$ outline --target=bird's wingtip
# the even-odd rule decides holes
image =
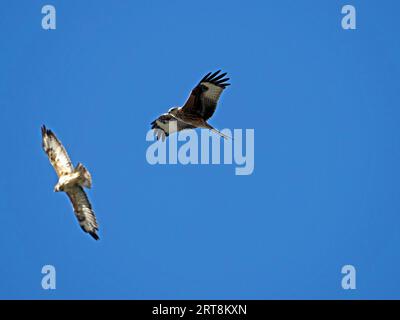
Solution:
[[[89,233],[96,241],[100,239],[96,232],[95,231],[93,232],[89,232]]]

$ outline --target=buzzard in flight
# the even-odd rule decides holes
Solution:
[[[59,178],[58,182],[54,188],[54,192],[65,192],[68,196],[71,202],[76,216],[82,229],[91,235],[96,240],[100,239],[97,234],[98,226],[94,212],[83,187],[91,188],[92,180],[89,171],[80,163],[74,168],[72,163],[64,147],[51,130],[46,129],[46,127],[42,125],[42,146],[47,155]]]
[[[170,109],[167,113],[163,114],[157,119],[151,123],[153,129],[157,138],[164,140],[171,134],[175,132],[187,129],[200,128],[204,128],[209,129],[225,138],[229,138],[217,130],[207,123],[207,121],[215,112],[219,98],[225,88],[231,84],[225,83],[230,79],[225,77],[227,73],[220,74],[221,69],[215,72],[207,74],[192,91],[186,103],[181,107],[175,107]]]

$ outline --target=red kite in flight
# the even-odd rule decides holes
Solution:
[[[221,70],[215,71],[217,72],[207,74],[192,91],[186,103],[181,107],[174,107],[154,121],[151,124],[157,138],[164,140],[172,133],[187,129],[200,128],[204,128],[209,129],[225,138],[229,138],[217,130],[207,123],[207,121],[214,113],[216,109],[218,101],[224,89],[231,84],[225,83],[230,79],[225,77],[227,73],[219,74]]]

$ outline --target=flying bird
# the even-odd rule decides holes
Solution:
[[[75,214],[83,231],[88,233],[96,240],[100,239],[97,234],[98,226],[94,212],[87,196],[84,190],[84,187],[91,188],[92,182],[91,176],[88,170],[79,162],[75,168],[74,167],[63,145],[53,132],[49,130],[43,125],[41,129],[42,135],[42,146],[56,172],[59,179],[54,188],[54,192],[65,192],[71,201]]]
[[[162,139],[163,141],[172,133],[187,129],[202,128],[209,129],[225,138],[229,138],[206,122],[214,113],[216,109],[218,101],[224,89],[231,84],[225,83],[230,79],[225,77],[227,73],[220,74],[221,70],[219,70],[213,73],[210,72],[202,78],[196,87],[192,90],[190,95],[185,104],[181,107],[172,107],[167,113],[163,114],[151,123],[151,127],[154,131],[157,139]]]

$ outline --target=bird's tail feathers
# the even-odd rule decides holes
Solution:
[[[233,141],[233,138],[224,134],[210,125],[208,125],[209,129],[213,132],[219,135],[225,139],[232,139]]]
[[[80,163],[79,162],[75,169],[75,172],[79,173],[79,178],[81,182],[81,185],[87,188],[91,188],[92,182],[92,180],[90,172]]]

